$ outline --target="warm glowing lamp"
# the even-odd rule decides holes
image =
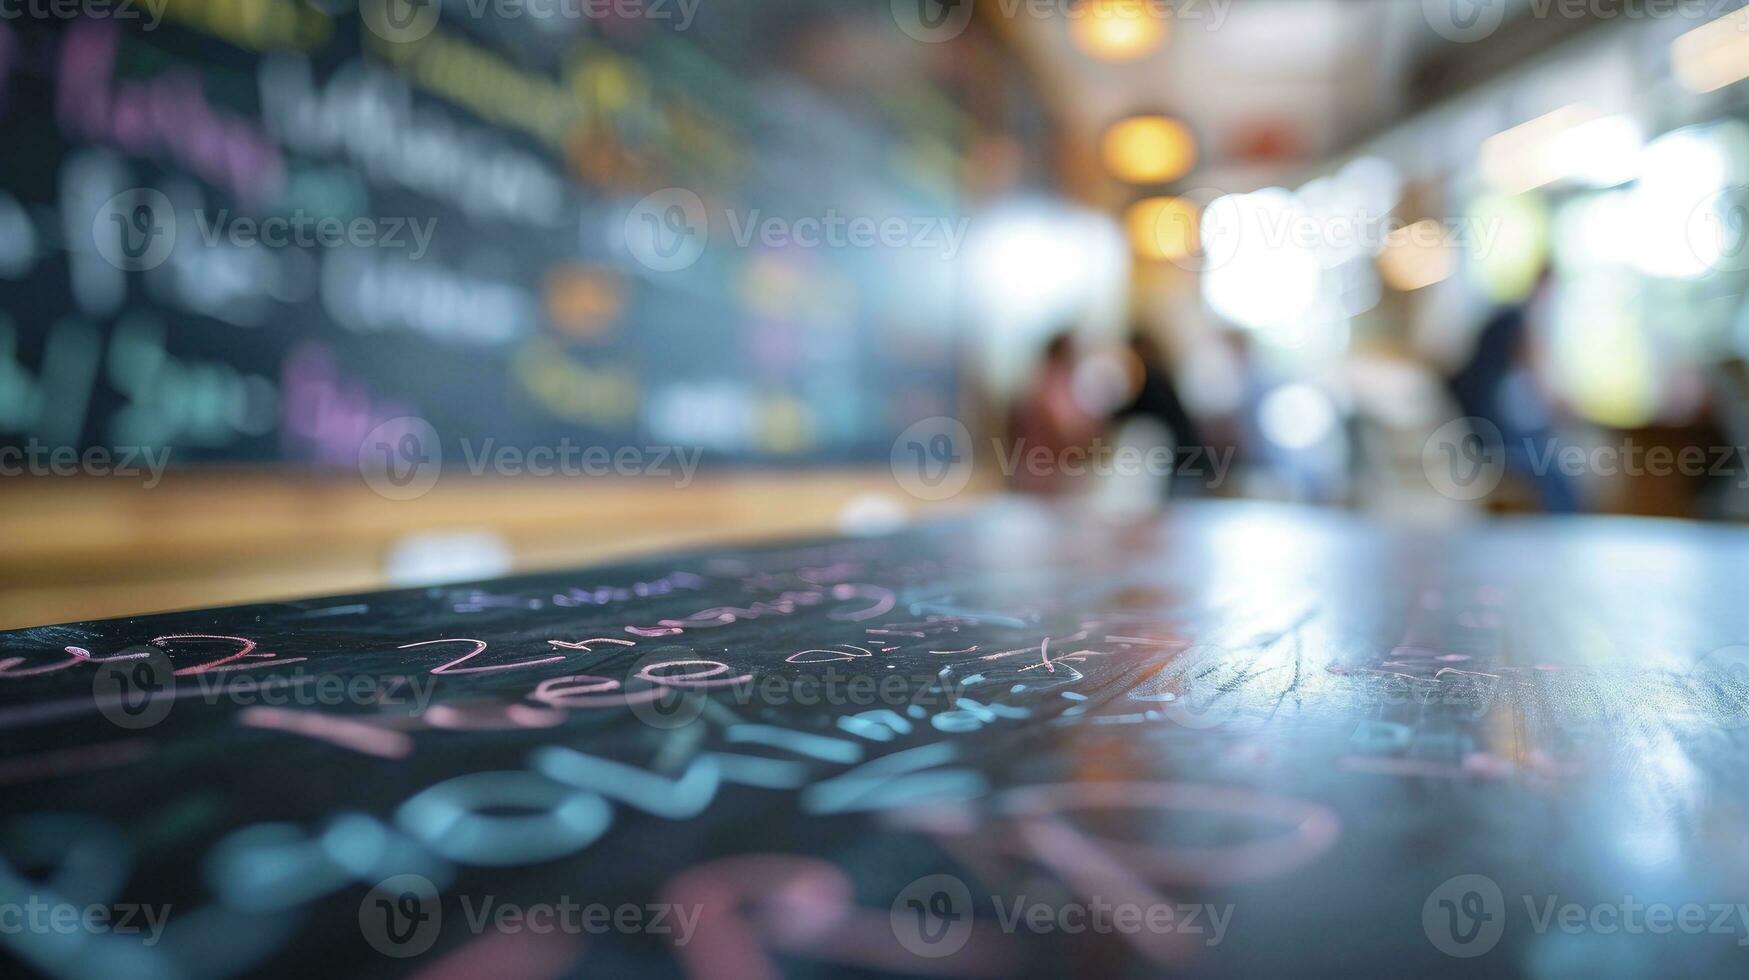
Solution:
[[[1480,149],[1480,169],[1485,179],[1496,189],[1507,194],[1520,194],[1560,180],[1575,179],[1599,188],[1621,184],[1637,176],[1643,141],[1637,123],[1623,115],[1609,115],[1584,104],[1571,104],[1490,137]]]
[[[1167,19],[1147,0],[1085,0],[1071,11],[1069,21],[1071,37],[1084,52],[1094,57],[1109,61],[1129,61],[1150,53],[1160,47],[1168,33]]]
[[[1162,116],[1138,116],[1120,121],[1108,129],[1103,139],[1103,157],[1109,172],[1121,180],[1134,184],[1163,183],[1178,179],[1190,171],[1196,161],[1197,150],[1195,138],[1182,122]]]
[[[1456,269],[1456,259],[1452,252],[1445,227],[1435,219],[1426,219],[1398,229],[1389,234],[1376,261],[1381,278],[1394,289],[1407,292],[1433,285],[1450,277]]]
[[[1199,212],[1196,203],[1183,198],[1162,196],[1143,199],[1132,204],[1125,213],[1124,224],[1134,252],[1139,257],[1147,260],[1166,261],[1180,259],[1193,254],[1198,246]]]

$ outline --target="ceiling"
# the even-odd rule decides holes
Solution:
[[[1475,43],[1454,43],[1433,30],[1422,0],[1175,0],[1180,11],[1165,44],[1151,54],[1127,63],[1100,62],[1076,47],[1064,18],[1015,18],[1014,40],[1034,63],[1071,141],[1089,148],[1110,122],[1137,112],[1159,111],[1184,119],[1198,136],[1202,164],[1190,179],[1197,181],[1242,181],[1248,172],[1266,180],[1271,173],[1299,169],[1339,154],[1403,116],[1528,57],[1583,25],[1529,17],[1533,0],[1449,0],[1454,3],[1506,4],[1502,29]]]

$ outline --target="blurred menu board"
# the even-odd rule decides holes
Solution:
[[[355,466],[366,442],[413,449],[486,470],[502,447],[573,452],[668,446],[731,462],[830,463],[882,458],[910,421],[953,411],[956,397],[955,278],[969,225],[963,198],[974,146],[1015,144],[1010,121],[1035,117],[1005,56],[975,27],[946,43],[924,43],[899,30],[886,3],[797,0],[714,6],[689,0],[363,0],[139,0],[130,14],[0,20],[0,116],[10,143],[0,163],[0,446],[170,452],[172,464],[241,460]]]

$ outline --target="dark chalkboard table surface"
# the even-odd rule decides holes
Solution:
[[[1666,522],[1521,520],[1438,528],[1391,527],[1336,513],[1239,504],[1182,506],[1155,520],[1117,524],[1029,505],[999,504],[973,518],[885,537],[790,543],[473,584],[57,626],[0,634],[0,954],[17,970],[72,976],[575,976],[1456,975],[1480,970],[1523,976],[1740,975],[1749,959],[1749,578],[1749,530]]]

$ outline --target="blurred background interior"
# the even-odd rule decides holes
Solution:
[[[1719,0],[581,0],[362,0],[154,0],[134,8],[40,4],[0,25],[0,628],[250,600],[471,578],[706,542],[879,529],[1018,492],[1127,515],[1179,497],[1259,497],[1431,522],[1513,512],[1601,512],[1738,521],[1749,515],[1745,354],[1749,352],[1749,12]],[[1123,472],[1121,453],[1164,448],[1174,471]],[[325,240],[264,240],[276,215],[282,229],[347,227]],[[958,475],[906,476],[910,455]],[[1056,465],[1016,463],[1028,447],[1046,447]]]

